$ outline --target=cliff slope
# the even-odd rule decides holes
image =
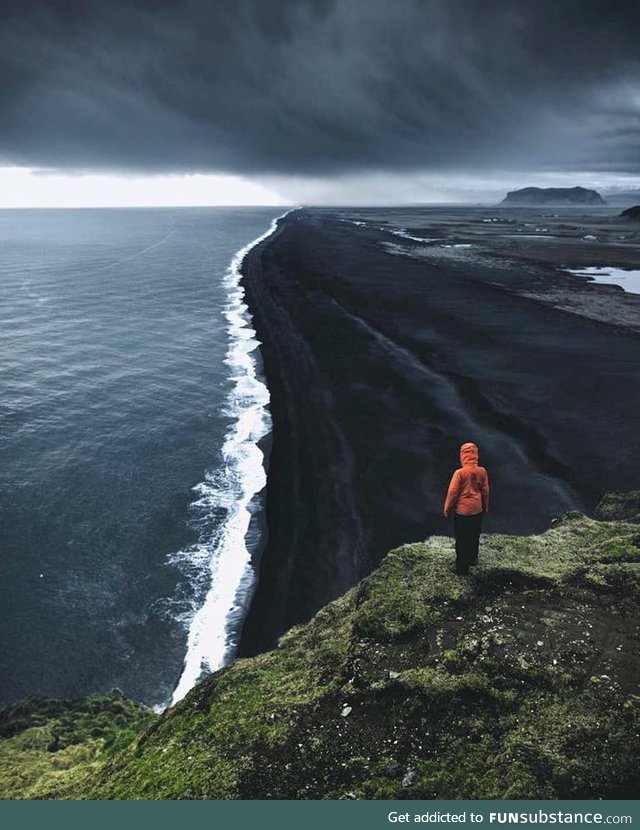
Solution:
[[[126,749],[63,762],[54,770],[42,767],[42,756],[60,757],[61,752],[47,750],[26,713],[16,727],[16,713],[4,716],[2,796],[14,797],[147,798],[559,798],[634,797],[640,782],[640,700],[638,687],[640,604],[640,493],[609,495],[598,508],[598,519],[571,513],[539,536],[484,535],[479,566],[468,579],[452,572],[453,546],[451,538],[435,537],[393,550],[369,578],[318,613],[308,624],[292,629],[272,652],[237,661],[199,684],[183,701],[159,717],[139,722],[139,733]],[[6,768],[20,752],[22,782],[15,772],[9,789]]]
[[[637,487],[637,472],[629,460],[640,453],[636,414],[640,406],[638,332],[598,323],[529,297],[527,291],[553,292],[561,286],[555,266],[529,265],[502,255],[481,256],[475,247],[430,247],[403,239],[377,224],[385,214],[359,225],[329,212],[306,209],[287,215],[273,235],[250,251],[243,264],[243,283],[259,341],[271,400],[273,431],[266,497],[267,541],[259,566],[259,579],[239,645],[244,657],[272,648],[280,636],[344,593],[373,571],[387,552],[408,541],[449,532],[441,511],[444,494],[462,443],[473,439],[495,485],[485,531],[521,535],[543,532],[553,518],[575,508],[590,515],[604,491]],[[453,254],[423,258],[405,255],[408,247]],[[568,309],[578,301],[569,293]],[[566,274],[572,284],[584,282]],[[440,214],[431,218],[441,228]]]

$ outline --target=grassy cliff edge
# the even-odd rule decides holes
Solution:
[[[638,686],[640,605],[640,493],[607,495],[594,518],[570,513],[539,537],[483,536],[480,564],[468,578],[453,574],[453,541],[440,536],[392,550],[373,574],[341,598],[325,607],[308,623],[290,630],[272,652],[237,661],[203,681],[179,704],[159,716],[116,695],[69,702],[27,701],[0,712],[0,797],[9,798],[636,798],[640,782],[640,699]]]

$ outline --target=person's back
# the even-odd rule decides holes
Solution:
[[[460,453],[461,467],[454,472],[449,485],[444,506],[444,514],[447,518],[454,509],[454,527],[456,538],[456,569],[458,573],[464,574],[468,573],[469,567],[477,562],[482,515],[488,511],[489,491],[488,475],[486,469],[478,465],[478,447],[472,443],[466,443],[461,446]]]

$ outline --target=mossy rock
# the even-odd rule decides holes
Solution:
[[[628,493],[612,492],[606,494],[598,505],[595,512],[595,517],[600,520],[605,521],[629,521],[640,523],[640,491],[626,492]]]
[[[121,751],[156,718],[155,714],[145,706],[124,699],[121,692],[117,690],[108,695],[94,695],[75,700],[28,699],[8,707],[0,712],[0,796],[5,798],[74,797],[70,788],[82,788],[80,781],[86,779],[87,774],[103,764],[106,758]]]
[[[545,533],[534,537],[482,536],[480,562],[467,578],[453,573],[453,540],[439,536],[393,550],[371,576],[305,624],[289,631],[272,652],[232,663],[194,688],[181,702],[158,717],[148,714],[121,731],[129,745],[111,743],[97,733],[128,713],[127,701],[72,707],[71,716],[48,703],[27,703],[5,718],[4,758],[29,758],[34,770],[48,756],[49,765],[26,778],[21,789],[15,776],[2,792],[9,797],[140,798],[630,798],[638,794],[640,764],[640,644],[640,565],[639,528],[627,518],[597,521],[577,513],[568,514]],[[68,744],[65,750],[46,752],[52,737]]]

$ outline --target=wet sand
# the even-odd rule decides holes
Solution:
[[[268,539],[261,559],[258,587],[242,634],[241,653],[264,651],[292,624],[303,621],[372,570],[388,550],[402,543],[452,531],[440,513],[445,490],[463,441],[476,441],[491,478],[492,499],[484,530],[522,534],[543,531],[553,518],[573,508],[590,511],[605,490],[638,488],[637,460],[640,449],[640,297],[568,273],[563,269],[600,265],[637,268],[640,261],[640,228],[615,218],[615,209],[578,211],[477,208],[370,209],[300,210],[283,219],[277,232],[248,255],[243,266],[245,288],[263,354],[274,424],[266,500]]]

